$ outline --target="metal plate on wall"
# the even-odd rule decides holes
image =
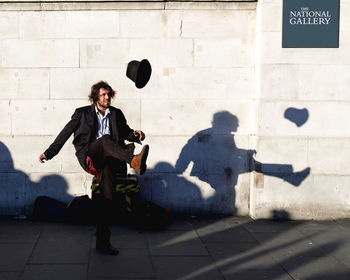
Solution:
[[[340,0],[283,0],[283,19],[282,42],[282,48],[339,48],[339,10]]]

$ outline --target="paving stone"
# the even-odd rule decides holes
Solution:
[[[342,280],[349,279],[350,272],[349,268],[332,257],[328,256],[320,258],[321,257],[306,257],[300,256],[298,257],[294,257],[284,261],[280,263],[284,268],[293,278],[298,279],[306,279],[329,280],[333,279]]]
[[[340,225],[349,229],[350,229],[350,219],[338,219],[340,220],[336,220],[335,222]]]
[[[136,233],[128,234],[116,234],[112,233],[111,238],[111,244],[116,247],[119,248],[148,248],[147,240],[145,235],[140,233],[134,232]],[[95,238],[93,238],[93,248],[95,248]]]
[[[117,278],[121,277],[130,278],[150,278],[154,277],[153,269],[151,260],[149,255],[148,250],[144,249],[122,248],[117,256],[113,256],[102,254],[95,250],[91,251],[88,274],[89,278]]]
[[[206,249],[198,237],[195,231],[187,231],[183,232],[175,231],[165,231],[167,232],[151,233],[146,233],[149,244],[151,255],[209,255]]]
[[[224,276],[226,280],[250,280],[255,279],[264,280],[262,279],[271,280],[269,279],[278,280],[292,280],[294,279],[285,272],[286,271],[280,270],[238,270],[236,271],[228,272],[224,272]]]
[[[55,280],[63,280],[61,279],[70,280],[87,280],[87,265],[28,265],[25,269],[21,280],[48,280],[46,279]]]
[[[30,264],[47,264],[68,263],[70,264],[87,263],[91,244],[92,234],[90,230],[79,229],[75,226],[64,226],[60,229],[52,230],[57,226],[53,225],[51,229],[46,228],[44,229],[29,261]]]
[[[0,244],[0,271],[22,271],[28,259],[32,252],[33,248],[33,244],[27,243],[20,244],[14,243],[11,243],[7,244]]]
[[[310,238],[313,242],[322,248],[327,254],[331,255],[341,262],[350,267],[350,237],[347,231],[323,231],[318,234],[311,237]]]
[[[21,276],[22,273],[20,272],[0,272],[0,279],[5,280],[20,280]]]
[[[278,221],[262,220],[258,220],[256,221],[252,221],[244,224],[244,226],[248,231],[253,232],[282,232],[290,229],[294,227],[296,225],[292,223],[284,221]]]
[[[204,280],[214,280],[218,279],[222,280],[224,278],[217,269],[215,265],[212,261],[210,257],[194,257],[172,256],[170,257],[153,257],[152,259],[155,271],[156,279],[165,280],[179,279]]]
[[[261,244],[276,260],[280,261],[290,257],[299,255],[303,256],[316,257],[322,257],[326,255],[325,251],[318,245],[310,239],[299,234],[294,235],[294,232],[281,234],[279,233],[253,233],[254,236]]]
[[[254,242],[256,241],[253,237],[250,232],[247,231],[244,227],[240,225],[230,226],[221,222],[219,222],[200,228],[196,229],[197,232],[201,239],[203,243],[214,242]]]
[[[328,222],[316,221],[305,221],[296,227],[297,230],[306,235],[313,235],[314,233],[318,233],[321,231],[326,231],[333,230],[337,231],[339,230],[343,230],[342,226],[333,221]]]
[[[0,243],[35,243],[40,235],[40,225],[37,223],[29,221],[6,219],[0,219]]]
[[[179,217],[175,216],[174,219],[173,223],[167,227],[168,230],[175,231],[189,231],[193,230],[193,218],[189,217],[191,216],[187,216]]]
[[[225,274],[230,274],[238,270],[282,270],[277,261],[273,259],[272,255],[270,255],[268,251],[261,246],[257,244],[249,243],[211,243],[206,245],[210,254],[216,262],[217,267]]]

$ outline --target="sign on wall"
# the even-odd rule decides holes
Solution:
[[[282,48],[296,48],[300,47],[311,48],[339,48],[339,4],[340,0],[283,0],[283,20],[282,43]]]

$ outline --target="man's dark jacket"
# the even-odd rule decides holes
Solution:
[[[73,132],[74,136],[73,144],[75,148],[77,157],[80,164],[85,171],[86,164],[86,160],[89,144],[95,140],[98,127],[98,121],[94,105],[82,107],[77,108],[69,121],[59,134],[54,141],[44,153],[47,159],[51,159],[58,154],[61,149]],[[137,141],[137,137],[134,136],[133,131],[127,124],[126,120],[121,110],[114,107],[110,106],[109,125],[110,127],[111,137],[113,141],[123,147],[125,146],[125,140],[133,142]]]

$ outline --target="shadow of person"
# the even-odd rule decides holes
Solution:
[[[308,168],[301,172],[294,173],[292,165],[288,164],[264,164],[255,160],[253,157],[256,152],[252,150],[239,149],[236,145],[235,140],[235,134],[239,126],[238,118],[234,115],[227,111],[221,111],[214,114],[212,123],[212,127],[200,131],[190,138],[183,148],[175,165],[176,172],[183,173],[189,168],[191,168],[190,175],[196,177],[201,181],[208,184],[213,190],[208,196],[202,196],[207,202],[207,210],[222,213],[235,213],[235,187],[238,181],[239,175],[250,172],[254,170],[263,174],[284,179],[292,185],[297,186],[308,176],[310,169]],[[249,180],[242,179],[241,186],[249,189]]]
[[[169,208],[176,213],[186,214],[190,213],[192,214],[201,213],[205,202],[202,198],[202,195],[197,185],[183,177],[183,175],[175,173],[175,169],[169,162],[160,162],[152,169],[147,169],[147,175],[140,178],[143,182],[141,184],[142,186],[141,191],[146,188],[151,187],[151,196],[147,199],[163,207]],[[166,172],[159,172],[159,170],[166,170]]]
[[[33,205],[36,197],[45,195],[66,203],[72,200],[72,196],[67,193],[68,185],[66,181],[61,175],[53,174],[41,177],[38,182],[33,182],[27,174],[14,168],[13,158],[10,151],[4,143],[0,142],[0,177],[1,181],[0,188],[0,215],[31,215],[33,210]]]

